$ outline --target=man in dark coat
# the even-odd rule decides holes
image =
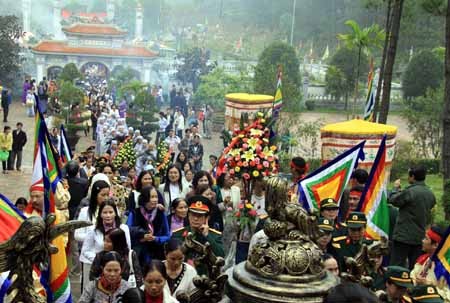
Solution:
[[[10,154],[9,163],[9,170],[14,170],[14,164],[16,168],[16,170],[21,171],[22,157],[22,153],[24,145],[27,143],[27,138],[26,134],[22,129],[23,125],[20,121],[16,125],[17,129],[13,131],[12,135],[13,139],[12,150]],[[16,159],[17,157],[17,161],[16,163]]]
[[[399,209],[397,222],[393,232],[393,238],[392,251],[390,263],[393,265],[404,266],[408,260],[409,269],[413,268],[417,258],[421,255],[422,241],[425,235],[425,229],[430,220],[431,210],[436,203],[435,197],[431,190],[425,185],[426,171],[425,167],[419,166],[410,169],[408,173],[408,181],[410,185],[402,191],[399,179],[395,181],[394,190],[389,198],[389,202]]]

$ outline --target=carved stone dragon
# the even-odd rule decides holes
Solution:
[[[53,225],[56,219],[56,215],[50,214],[44,219],[37,216],[33,216],[25,220],[14,235],[7,241],[0,244],[0,272],[4,272],[9,271],[9,278],[12,282],[8,290],[8,295],[13,303],[31,302],[36,303],[47,303],[46,299],[37,293],[33,283],[33,268],[36,267],[41,270],[47,269],[49,263],[50,255],[58,252],[57,248],[51,244],[52,240],[65,233],[83,227],[91,225],[91,223],[82,221],[70,221],[65,223]]]

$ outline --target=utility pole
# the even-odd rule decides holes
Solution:
[[[291,28],[290,43],[291,47],[293,44],[293,36],[294,32],[295,20],[296,4],[297,0],[293,0],[293,4],[292,19]]]

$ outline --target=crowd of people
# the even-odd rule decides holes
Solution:
[[[72,279],[81,279],[82,295],[78,302],[176,302],[177,293],[194,289],[193,276],[207,273],[204,264],[194,265],[196,254],[184,252],[180,247],[189,232],[201,243],[209,242],[215,255],[226,258],[225,269],[246,259],[254,244],[266,239],[263,227],[267,217],[265,184],[260,180],[254,180],[250,201],[257,213],[256,227],[248,239],[250,243],[242,249],[242,239],[234,217],[244,195],[243,182],[227,172],[217,175],[217,162],[220,151],[218,146],[217,155],[209,155],[209,165],[205,166],[205,150],[202,142],[212,137],[211,126],[212,108],[207,106],[198,112],[191,107],[185,91],[174,86],[170,92],[170,102],[167,110],[159,113],[158,130],[154,139],[127,125],[127,111],[130,105],[125,98],[117,106],[101,81],[98,88],[89,90],[86,95],[91,115],[92,138],[95,143],[64,166],[64,177],[56,193],[58,213],[61,220],[79,220],[91,222],[91,226],[79,229],[67,237],[67,248]],[[426,168],[413,166],[408,172],[408,186],[403,189],[400,180],[396,180],[394,189],[389,196],[389,237],[390,255],[377,259],[373,286],[370,291],[349,283],[342,283],[328,293],[327,302],[423,302],[450,302],[450,291],[444,281],[435,279],[432,256],[444,234],[444,228],[430,224],[431,210],[436,203],[434,195],[425,184]],[[371,243],[366,237],[367,219],[364,213],[356,211],[360,197],[368,180],[367,171],[357,168],[340,201],[328,198],[321,201],[318,225],[323,235],[315,242],[323,254],[323,267],[339,280],[340,273],[347,271],[345,257],[355,257],[363,245]],[[21,152],[28,139],[18,123],[13,133],[7,126],[0,136],[0,150],[12,151],[11,158],[2,162],[4,172],[15,167],[20,170]],[[44,192],[43,184],[33,184],[30,189],[30,203],[24,198],[17,199],[16,206],[27,215],[42,213]],[[308,165],[302,157],[294,157],[291,161],[292,186],[288,195],[292,203],[298,203],[297,182],[307,175]],[[134,166],[125,158],[118,165],[115,160],[124,142],[131,140],[136,159]],[[157,167],[159,142],[166,142],[170,153],[170,163],[163,171]],[[39,108],[50,111],[45,95],[39,93],[33,102],[47,103]],[[57,151],[60,139],[57,129],[52,129],[51,140]],[[42,83],[48,95],[49,86],[44,79],[38,86],[37,91],[42,90]],[[80,114],[80,104],[74,104],[71,114]],[[157,100],[163,104],[162,91],[157,88],[151,91],[162,98]],[[33,92],[33,86],[27,87],[27,91]],[[28,110],[31,117],[35,111]]]

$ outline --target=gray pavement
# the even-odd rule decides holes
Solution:
[[[23,155],[22,168],[22,172],[12,171],[7,174],[0,174],[0,192],[7,197],[14,203],[18,197],[22,197],[29,198],[29,187],[31,183],[32,168],[33,162],[33,157],[35,122],[34,118],[27,117],[26,112],[26,108],[22,106],[20,101],[14,101],[10,108],[9,118],[7,123],[2,123],[1,130],[3,130],[3,126],[8,125],[14,129],[17,122],[21,121],[24,125],[23,129],[27,134],[28,141],[24,148]],[[220,133],[213,133],[212,139],[203,139],[202,142],[204,146],[204,162],[203,167],[206,171],[210,169],[209,156],[211,154],[219,155],[223,150],[222,141],[219,137]],[[75,303],[78,299],[80,294],[80,288],[79,277],[71,276],[72,295]],[[88,133],[88,137],[82,136],[77,146],[77,151],[82,151],[91,145],[95,145],[95,141],[91,140],[92,135]]]

